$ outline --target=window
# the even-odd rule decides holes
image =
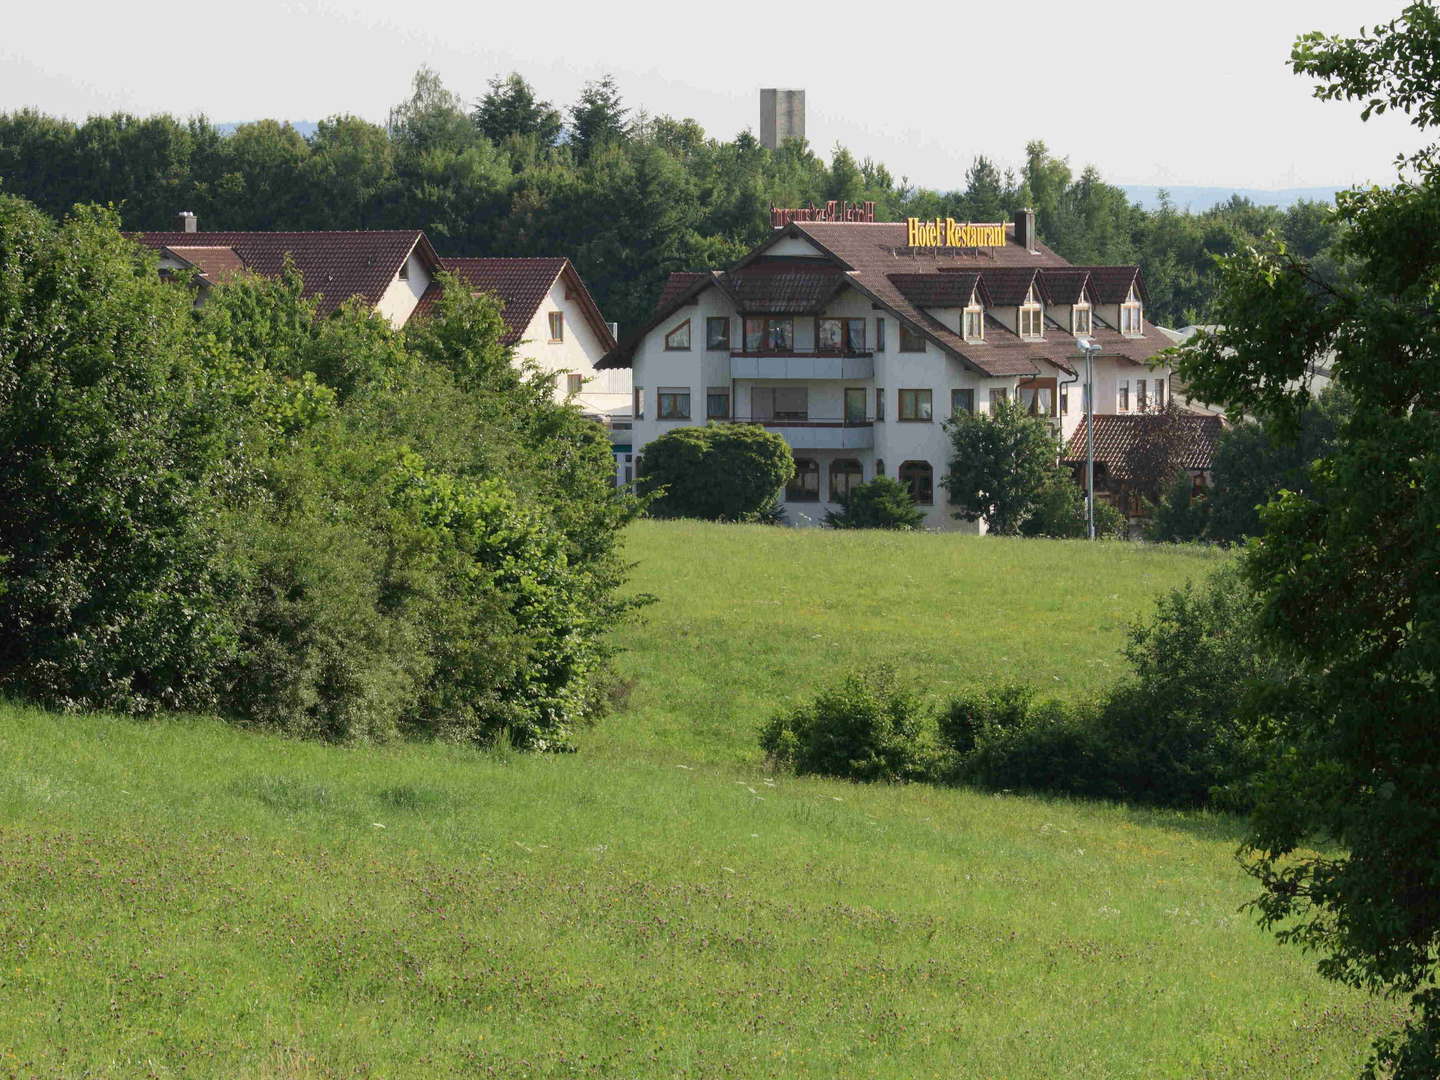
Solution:
[[[664,346],[666,351],[688,351],[691,347],[690,320],[687,319],[665,335]]]
[[[690,392],[688,388],[662,388],[658,390],[657,409],[657,418],[663,420],[690,419]]]
[[[633,388],[633,420],[643,420],[645,415],[644,411],[645,401],[644,391],[642,387],[638,386]]]
[[[817,462],[808,458],[795,458],[795,474],[787,486],[785,497],[787,501],[803,502],[819,500],[819,468]]]
[[[899,352],[926,352],[926,340],[924,334],[901,321],[899,332]]]
[[[398,275],[400,280],[407,281],[410,279],[410,259],[407,257],[406,261],[402,264]]]
[[[1121,332],[1128,336],[1139,336],[1143,334],[1143,308],[1134,285],[1132,283],[1126,300],[1121,306]]]
[[[1087,302],[1081,301],[1075,304],[1072,309],[1072,333],[1078,336],[1092,334],[1091,308]]]
[[[866,340],[866,320],[862,318],[846,319],[844,327],[845,335],[845,348],[848,353],[862,353],[867,351]]]
[[[965,340],[973,342],[984,341],[984,312],[982,307],[977,304],[973,304],[965,309],[963,316],[963,336]]]
[[[1029,415],[1049,417],[1055,415],[1054,403],[1056,379],[1032,379],[1020,385],[1017,389],[1018,401]]]
[[[1128,411],[1130,406],[1129,389],[1129,384],[1128,380],[1120,380],[1118,384],[1117,397],[1117,407],[1118,411]]]
[[[844,392],[844,420],[846,424],[863,424],[866,420],[866,392],[864,388],[846,388]]]
[[[804,387],[755,387],[751,389],[752,419],[781,421],[790,420],[805,421],[808,417],[808,389]]]
[[[840,501],[847,498],[853,488],[863,483],[863,470],[859,461],[851,459],[838,459],[831,462],[829,473],[829,500]]]
[[[885,421],[885,409],[884,392],[883,388],[876,388],[876,397],[875,420],[880,421]]]
[[[900,389],[898,393],[897,418],[902,421],[929,421],[933,419],[932,400],[932,391],[928,389]]]
[[[584,381],[583,376],[577,373],[570,373],[566,375],[567,390],[567,394],[572,395],[580,393],[582,389]]]
[[[793,350],[793,318],[755,317],[746,317],[745,322],[745,352],[789,352]]]
[[[627,485],[633,482],[633,454],[625,454],[623,459],[624,461],[624,481]]]
[[[1043,308],[1036,294],[1035,289],[1031,285],[1024,302],[1019,309],[1019,333],[1022,338],[1033,339],[1040,339],[1043,335]]]
[[[1059,388],[1058,394],[1059,412],[1061,416],[1065,416],[1069,414],[1069,392],[1068,387],[1063,386]]]
[[[816,326],[815,346],[817,352],[841,352],[843,345],[842,321],[838,319],[817,319]]]
[[[951,389],[951,415],[956,416],[961,414],[974,412],[974,389]]]
[[[549,313],[548,318],[549,324],[550,342],[553,343],[563,341],[564,331],[564,318],[563,313],[558,311]]]
[[[1147,381],[1144,379],[1138,379],[1136,383],[1136,403],[1137,411],[1145,411],[1148,403],[1147,386]]]
[[[884,352],[886,348],[886,320],[880,316],[875,319],[875,350],[878,352]]]
[[[876,459],[876,478],[881,477],[885,475],[885,467],[883,459]]]
[[[1008,398],[1008,392],[1006,388],[994,388],[989,391],[989,406],[991,414],[996,412],[999,404],[1005,402]]]
[[[933,469],[927,461],[907,461],[900,466],[897,476],[900,483],[908,488],[912,500],[918,505],[933,505]]]
[[[706,350],[729,350],[731,322],[730,317],[708,317],[706,321]]]
[[[731,394],[728,387],[712,387],[707,389],[706,398],[706,413],[707,419],[729,419]]]
[[[1156,379],[1154,384],[1155,388],[1155,403],[1158,409],[1165,406],[1165,379]]]

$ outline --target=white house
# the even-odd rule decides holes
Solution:
[[[638,450],[668,429],[709,420],[759,423],[783,435],[794,450],[797,474],[783,496],[790,522],[818,522],[849,487],[885,474],[904,482],[926,514],[926,527],[975,529],[953,518],[940,485],[951,452],[943,421],[957,411],[987,411],[1001,398],[1017,398],[1069,439],[1084,415],[1076,337],[1088,336],[1103,347],[1095,365],[1096,414],[1136,414],[1167,400],[1170,370],[1150,363],[1170,343],[1144,318],[1145,288],[1138,267],[1074,267],[1037,240],[1031,211],[1004,225],[977,226],[948,222],[791,221],[730,269],[672,275],[650,321],[600,361],[600,369],[630,369],[633,377],[633,443]]]

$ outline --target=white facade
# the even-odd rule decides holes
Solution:
[[[615,418],[628,413],[631,402],[631,372],[626,369],[597,370],[595,366],[611,346],[611,342],[601,337],[582,307],[579,297],[562,274],[552,285],[531,319],[516,349],[517,356],[533,362],[543,371],[557,374],[556,395],[558,400],[573,400],[588,415]]]

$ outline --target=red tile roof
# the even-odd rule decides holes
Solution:
[[[969,304],[981,280],[979,272],[963,271],[947,273],[919,274],[896,273],[887,275],[890,281],[906,299],[918,307],[964,307]]]
[[[224,282],[245,272],[247,268],[243,259],[229,246],[194,246],[177,249],[170,247],[161,249],[166,253],[189,264],[210,284]]]
[[[267,276],[279,276],[288,255],[303,278],[305,297],[317,300],[321,315],[332,312],[351,296],[359,296],[372,307],[377,304],[409,254],[418,246],[430,266],[439,261],[421,230],[383,231],[279,232],[152,232],[136,234],[138,242],[156,249],[167,249],[192,262],[186,250],[202,251],[228,247],[247,270]]]
[[[541,304],[559,279],[563,277],[568,291],[579,303],[591,327],[607,351],[615,346],[614,339],[596,303],[571,263],[564,257],[537,257],[533,258],[442,258],[439,263],[442,270],[455,274],[475,292],[494,294],[502,303],[502,317],[506,325],[504,344],[513,346],[521,341]],[[425,315],[432,312],[442,290],[433,284],[422,299],[415,315]]]
[[[663,287],[654,311],[657,315],[663,310],[668,312],[677,298],[686,293],[697,281],[710,278],[710,273],[706,271],[697,272],[679,271],[670,273]]]
[[[719,275],[718,282],[734,302],[739,313],[818,314],[829,301],[846,283],[846,273],[838,267],[810,260],[781,260],[755,264]]]
[[[1166,424],[1178,424],[1182,432],[1181,467],[1193,470],[1212,469],[1217,444],[1224,427],[1220,416],[1160,412],[1145,414],[1117,415],[1111,414],[1095,415],[1094,459],[1105,464],[1110,474],[1120,479],[1127,478],[1129,456],[1149,431]],[[1064,457],[1067,462],[1086,461],[1086,418],[1082,419],[1067,444]]]

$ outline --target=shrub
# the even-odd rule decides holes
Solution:
[[[948,470],[942,481],[956,510],[954,517],[968,521],[984,520],[992,533],[1003,535],[1015,534],[1032,511],[1039,495],[1052,481],[1060,451],[1059,441],[1044,418],[1029,415],[1018,402],[999,402],[990,413],[961,413],[946,423],[953,450]]]
[[[1019,531],[1021,535],[1057,538],[1083,538],[1087,536],[1087,511],[1083,489],[1072,480],[1067,470],[1057,467],[1036,494],[1031,509],[1022,522]],[[1094,509],[1096,537],[1125,538],[1128,532],[1128,523],[1121,510],[1097,498]]]
[[[908,488],[892,478],[879,477],[854,487],[847,496],[840,499],[841,511],[826,511],[825,524],[835,528],[851,529],[868,528],[902,530],[919,528],[924,519],[924,513],[915,505]]]
[[[697,518],[728,521],[752,520],[768,512],[778,493],[794,474],[793,454],[784,438],[757,425],[713,424],[673,429],[647,444],[640,461],[639,494],[653,498],[647,510],[653,516],[667,518]]]
[[[847,676],[839,685],[820,692],[814,699],[773,717],[761,731],[760,745],[776,762],[802,774],[819,774],[865,781],[904,781],[937,779],[942,772],[933,719],[921,697],[901,685],[892,668],[877,667]]]
[[[1210,501],[1205,493],[1195,491],[1188,473],[1177,473],[1171,484],[1163,491],[1146,527],[1146,538],[1153,542],[1168,542],[1175,543],[1199,541],[1207,536],[1210,516]]]

